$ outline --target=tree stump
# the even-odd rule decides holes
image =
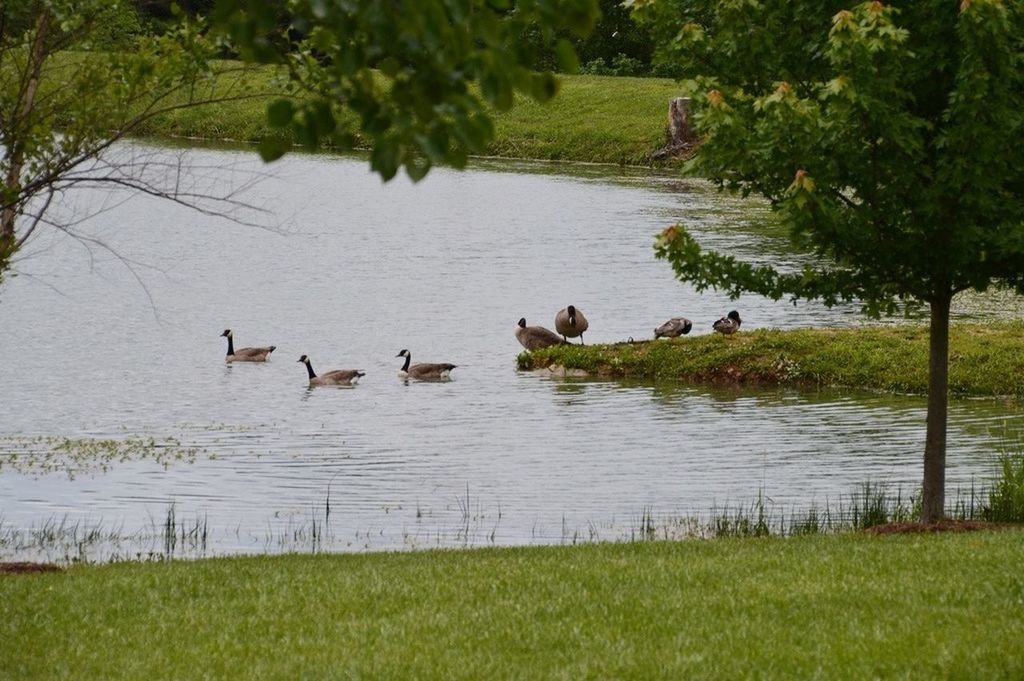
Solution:
[[[670,100],[668,115],[667,141],[664,147],[651,153],[650,157],[651,161],[691,155],[698,142],[697,136],[692,126],[690,105],[692,99],[688,97],[677,97]]]

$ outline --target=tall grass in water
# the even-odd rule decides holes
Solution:
[[[999,459],[1000,475],[988,492],[988,504],[981,515],[987,520],[997,522],[1024,522],[1024,450],[1019,450],[1015,452],[1005,451],[1001,453]]]
[[[176,551],[186,549],[193,555],[204,556],[207,550],[209,536],[208,521],[206,516],[200,518],[197,513],[193,521],[189,522],[184,519],[177,522],[175,503],[171,502],[168,506],[162,528],[162,535],[164,550],[163,558],[167,560],[173,559]]]
[[[789,513],[774,504],[763,489],[759,491],[757,499],[746,506],[713,508],[708,519],[688,524],[689,534],[710,537],[727,537],[790,536],[858,531],[885,524],[916,522],[920,516],[921,504],[919,492],[908,496],[898,486],[894,494],[888,484],[868,480],[859,485],[848,497],[841,496],[836,504],[826,502],[823,506],[813,505],[805,510],[796,510]],[[984,516],[986,512],[982,505],[985,495],[979,492],[973,483],[968,490],[958,488],[948,514],[950,518],[958,520],[972,520]],[[1024,521],[1024,456],[1011,467],[1017,477],[1016,486],[1008,485],[1016,494],[1018,518]],[[1007,486],[1006,480],[1010,477],[1004,470],[999,486]]]
[[[861,483],[859,491],[851,496],[851,505],[849,511],[849,520],[852,528],[860,530],[875,526],[896,522],[911,522],[919,516],[920,504],[919,497],[912,495],[908,500],[903,498],[902,488],[898,488],[895,496],[891,495],[886,485],[871,481]]]

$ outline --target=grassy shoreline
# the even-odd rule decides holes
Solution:
[[[560,77],[562,85],[558,96],[543,105],[520,95],[511,111],[494,113],[495,138],[484,155],[503,158],[568,161],[628,165],[648,165],[648,154],[664,145],[668,102],[680,93],[677,84],[669,79],[576,75]],[[290,134],[270,127],[266,118],[266,105],[285,94],[271,66],[253,68],[244,75],[220,75],[211,82],[211,93],[222,96],[245,96],[234,101],[177,110],[147,121],[136,133],[144,137],[169,137],[216,141],[255,142],[265,137],[287,138]]]
[[[1020,678],[1024,673],[1024,581],[1015,566],[1024,562],[1024,531],[881,536],[850,535],[679,542],[660,542],[358,555],[255,557],[164,563],[75,566],[63,574],[1,575],[0,677],[24,679],[86,679],[263,678],[746,678],[755,673],[774,678]]]
[[[764,329],[742,332],[730,337],[716,335],[607,345],[559,346],[518,355],[518,367],[524,370],[548,370],[557,374],[679,380],[694,383],[812,387],[840,387],[912,394],[927,394],[928,328],[919,324],[832,329],[819,328],[792,330]],[[955,396],[1024,398],[1024,321],[994,325],[954,324],[951,330],[949,391]]]

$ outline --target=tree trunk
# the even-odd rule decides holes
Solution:
[[[692,126],[691,113],[691,97],[675,97],[670,102],[668,116],[668,126],[669,138],[665,146],[651,154],[652,160],[675,156],[690,151],[696,146],[697,136]]]
[[[944,515],[948,389],[949,321],[951,294],[945,291],[931,301],[928,402],[927,407],[927,424],[924,463],[921,522],[928,523],[940,520]]]
[[[671,135],[670,145],[675,146],[690,145],[696,140],[696,136],[692,128],[690,112],[691,99],[687,97],[677,97],[670,102],[669,113],[669,128]]]

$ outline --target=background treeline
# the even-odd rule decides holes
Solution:
[[[599,0],[602,17],[591,34],[583,39],[567,33],[563,36],[575,46],[579,60],[581,73],[599,75],[672,77],[676,74],[652,64],[654,41],[648,29],[634,21],[628,8],[623,7],[620,0]],[[112,48],[130,45],[133,38],[140,33],[162,33],[175,19],[175,4],[179,11],[192,16],[209,14],[216,0],[134,0],[129,4],[112,13],[101,36],[94,40],[98,47]],[[537,28],[524,38],[536,55],[536,65],[539,69],[559,71],[558,57]],[[271,0],[282,7],[282,19],[286,22],[285,0]]]

